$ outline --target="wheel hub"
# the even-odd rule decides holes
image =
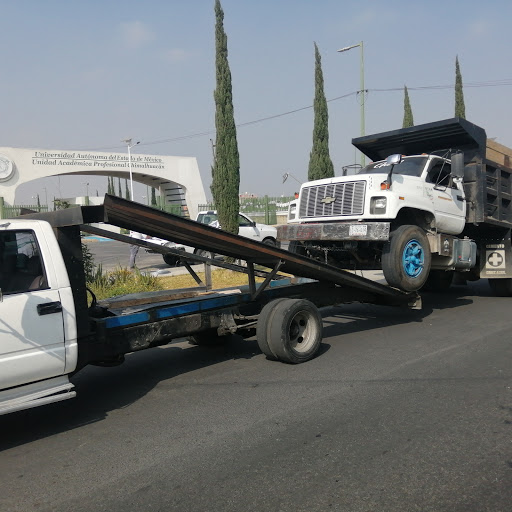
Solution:
[[[418,277],[422,273],[424,266],[424,260],[425,258],[423,248],[420,243],[416,240],[410,240],[403,249],[402,264],[405,272],[409,277],[414,278]]]

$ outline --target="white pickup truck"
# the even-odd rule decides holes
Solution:
[[[23,402],[45,403],[72,397],[74,393],[66,375],[76,368],[78,359],[77,326],[75,315],[75,304],[69,278],[58,243],[50,225],[44,221],[18,219],[10,222],[0,221],[0,391],[0,410],[17,410]]]
[[[222,340],[234,332],[243,337],[257,336],[260,347],[269,358],[295,363],[303,362],[315,356],[321,342],[321,317],[313,304],[301,298],[307,293],[322,305],[332,291],[331,283],[319,288],[317,283],[293,284],[285,276],[278,287],[271,285],[283,263],[283,251],[185,219],[157,211],[149,207],[107,195],[102,206],[79,207],[44,213],[31,212],[20,218],[0,220],[0,415],[71,398],[76,394],[69,378],[88,365],[113,366],[123,363],[125,354],[164,345],[176,338],[191,337],[199,345]],[[97,227],[97,222],[105,222],[126,229],[157,235],[161,233],[175,239],[213,248],[230,256],[251,259],[246,269],[248,286],[214,291],[193,273],[199,286],[192,288],[139,293],[98,300],[86,284],[80,232],[108,235],[119,241],[144,247],[151,246],[148,241],[109,232]],[[253,266],[260,263],[274,271],[264,273],[265,283],[256,285],[256,275],[263,274]],[[278,302],[283,314],[273,314]],[[170,249],[156,247],[164,255]],[[400,302],[409,301],[409,297],[397,297]],[[219,266],[231,266],[224,262],[216,261]]]
[[[263,224],[256,223],[245,214],[239,213],[238,219],[239,225],[239,235],[256,241],[262,242],[268,245],[276,246],[276,241],[277,231],[275,227]],[[210,251],[200,249],[154,237],[147,240],[153,243],[164,246],[172,249],[210,258],[214,256]],[[214,227],[220,228],[218,221],[217,212],[213,210],[207,211],[200,211],[196,218],[197,222]],[[171,254],[164,254],[163,259],[168,265],[173,266],[178,264],[179,258]]]

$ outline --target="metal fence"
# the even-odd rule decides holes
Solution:
[[[2,200],[0,203],[0,219],[13,218],[17,217],[21,215],[21,209],[29,209],[38,212],[48,212],[48,206],[34,205],[22,205],[6,206]]]
[[[274,197],[267,196],[260,198],[240,198],[240,211],[266,224],[277,224],[277,216],[279,212],[286,212],[290,201],[294,200],[294,196],[284,197]],[[39,212],[45,212],[49,211],[49,206],[33,205],[23,205],[5,206],[2,196],[0,198],[0,218],[12,218],[20,216],[22,208],[29,209]],[[153,207],[175,215],[188,217],[188,210],[184,207],[180,205],[168,205],[158,205]],[[215,206],[211,203],[197,205],[199,210],[215,210]],[[66,203],[65,205],[55,204],[56,209],[78,206],[74,204]]]
[[[294,200],[295,196],[279,197],[273,197],[265,196],[261,198],[240,198],[240,211],[252,217],[256,217],[265,224],[277,224],[277,212],[286,212],[288,208],[289,202]],[[215,205],[211,203],[197,205],[199,210],[215,210]]]

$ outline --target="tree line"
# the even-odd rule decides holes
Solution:
[[[124,178],[124,197],[122,192],[121,183],[121,178],[117,178],[117,190],[116,187],[115,178],[110,176],[108,178],[107,193],[119,197],[123,197],[126,199],[131,200],[131,196],[130,189],[128,186],[128,180]],[[151,189],[151,196],[149,204],[153,207],[157,207],[158,203],[156,195],[156,190],[153,186]]]

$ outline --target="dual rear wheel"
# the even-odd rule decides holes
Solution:
[[[320,313],[314,304],[305,299],[293,299],[281,298],[272,301],[264,306],[259,316],[256,329],[259,348],[266,355],[268,359],[281,361],[294,364],[305,362],[313,358],[319,349],[322,339],[322,321]]]

